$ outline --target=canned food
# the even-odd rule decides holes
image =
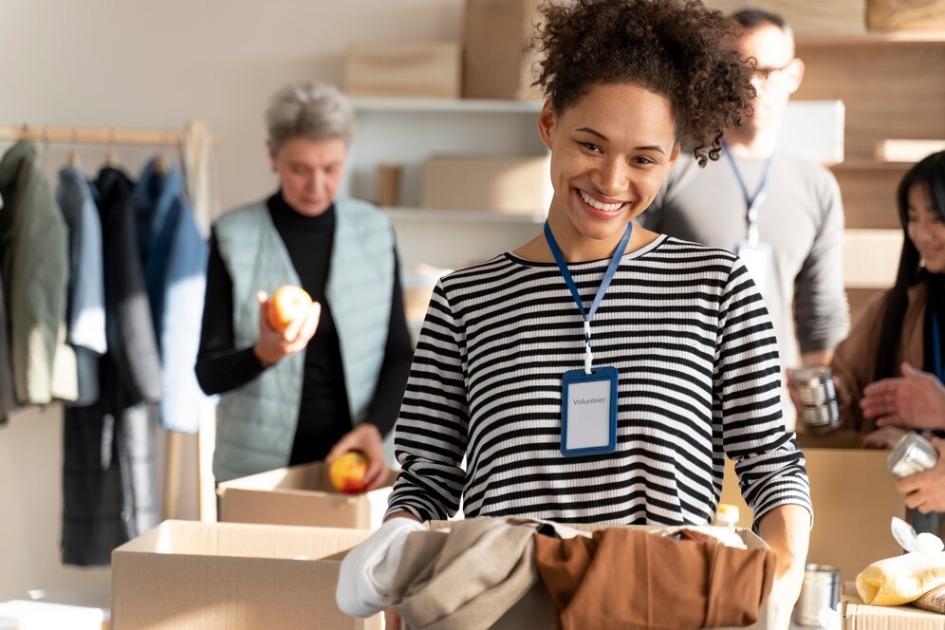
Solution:
[[[938,461],[938,452],[934,445],[917,433],[906,433],[897,443],[887,458],[886,466],[888,471],[898,477],[903,478],[930,468]]]
[[[828,366],[807,366],[794,371],[792,375],[792,381],[798,393],[802,406],[798,417],[808,432],[816,434],[826,433],[838,428],[840,424],[839,408],[831,370]]]
[[[806,629],[837,630],[841,629],[841,620],[839,612],[840,571],[832,566],[813,564],[806,564],[805,573],[800,596],[793,611],[792,619],[795,626]]]

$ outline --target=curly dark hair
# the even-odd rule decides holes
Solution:
[[[720,157],[723,130],[741,126],[743,112],[754,96],[750,66],[743,62],[732,44],[741,32],[738,22],[718,11],[707,9],[700,0],[575,0],[566,3],[546,0],[539,6],[539,21],[529,47],[541,54],[535,85],[541,87],[557,113],[562,113],[597,84],[632,83],[664,96],[670,101],[678,140],[682,146],[691,147],[700,166]]]

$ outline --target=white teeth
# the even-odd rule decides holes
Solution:
[[[584,202],[599,210],[607,212],[614,212],[621,208],[624,204],[622,203],[613,203],[611,204],[603,203],[591,197],[582,191],[579,192]]]

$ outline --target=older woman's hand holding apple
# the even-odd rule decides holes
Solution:
[[[258,358],[265,366],[273,365],[284,357],[295,353],[305,348],[317,329],[321,312],[321,304],[313,301],[303,288],[287,285],[278,288],[270,297],[263,291],[256,293],[259,304],[259,336],[253,350]]]
[[[329,452],[325,460],[329,466],[350,451],[360,451],[367,459],[367,468],[363,478],[363,490],[366,491],[375,489],[384,485],[388,482],[389,470],[384,453],[381,433],[375,425],[368,423],[360,423],[338,441]]]

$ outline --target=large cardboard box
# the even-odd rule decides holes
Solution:
[[[378,630],[384,626],[380,614],[366,620],[349,617],[338,610],[335,599],[341,553],[363,541],[369,534],[368,530],[201,522],[171,520],[115,549],[112,554],[112,620],[116,630],[259,630],[296,630],[300,628],[332,630]]]
[[[902,553],[889,531],[892,516],[904,517],[905,510],[901,495],[895,489],[895,478],[884,468],[888,452],[855,448],[859,443],[859,436],[840,431],[824,436],[798,436],[803,440],[802,449],[806,457],[814,514],[808,557],[809,562],[829,565],[840,569],[842,581],[854,580],[857,574],[874,561]],[[750,527],[752,514],[742,499],[732,461],[727,460],[721,501],[740,506],[740,526]],[[829,447],[808,446],[813,442],[826,443]]]
[[[420,207],[437,209],[482,210],[511,214],[540,214],[546,212],[553,193],[549,171],[549,156],[473,156],[454,155],[430,157],[425,163]]]
[[[345,63],[345,87],[348,94],[353,97],[460,98],[461,48],[459,42],[362,42],[348,46]]]
[[[321,461],[258,473],[219,484],[217,491],[220,499],[220,521],[231,522],[373,529],[380,526],[387,508],[387,501],[397,474],[392,472],[387,486],[361,494],[347,495],[335,491],[328,482],[327,468]]]

